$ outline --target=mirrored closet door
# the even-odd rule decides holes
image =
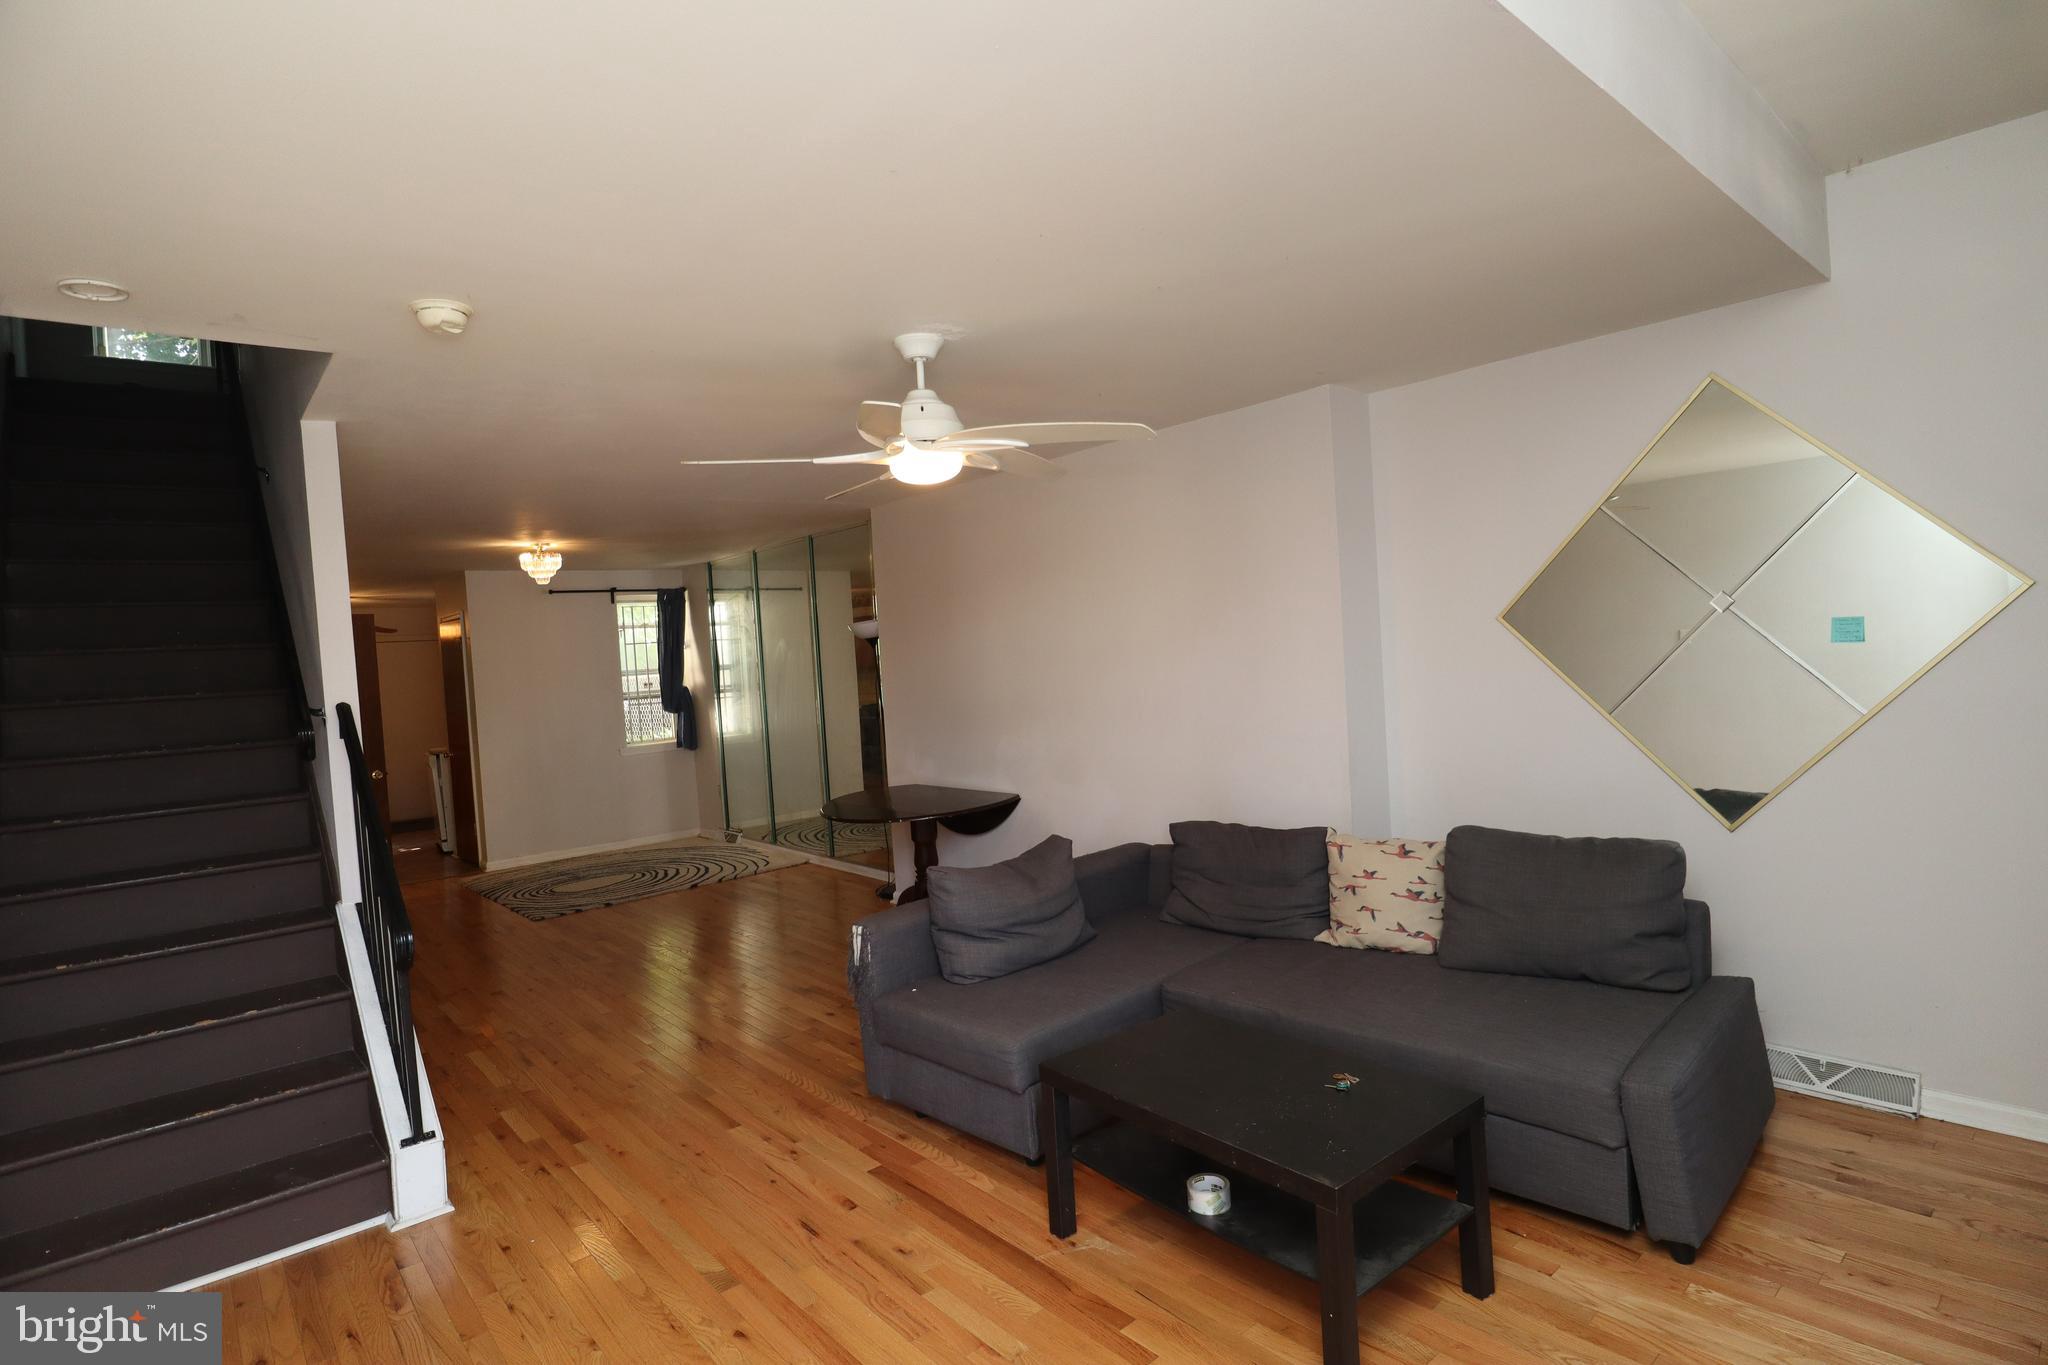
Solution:
[[[886,786],[879,662],[880,637],[869,528],[865,524],[736,556],[710,564],[717,725],[724,782],[726,826],[744,836],[811,853],[878,867],[889,866],[886,828],[826,822],[819,811],[827,797]]]

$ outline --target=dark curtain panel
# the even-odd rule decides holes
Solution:
[[[657,589],[657,646],[661,700],[664,710],[676,716],[676,746],[692,750],[698,748],[697,723],[692,695],[684,682],[683,648],[686,632],[686,588]]]

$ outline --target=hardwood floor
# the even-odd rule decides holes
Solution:
[[[375,1230],[224,1283],[226,1361],[966,1362],[996,1360],[1273,1365],[1319,1359],[1316,1288],[1080,1173],[1080,1235],[1064,1244],[1047,1235],[1040,1171],[865,1094],[843,967],[848,924],[876,908],[872,880],[807,866],[535,924],[478,899],[452,878],[417,881],[407,893],[420,938],[416,1015],[448,1142],[454,1214],[396,1235]],[[1632,1236],[1503,1197],[1494,1205],[1498,1292],[1484,1303],[1463,1296],[1449,1239],[1363,1301],[1364,1358],[1373,1361],[2040,1361],[2048,1331],[2048,1148],[1933,1121],[1914,1122],[1783,1095],[1763,1148],[1719,1230],[1690,1268]]]

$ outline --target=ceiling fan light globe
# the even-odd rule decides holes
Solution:
[[[890,475],[898,481],[918,485],[931,485],[945,482],[955,477],[964,466],[965,458],[963,452],[910,446],[892,458],[889,465]]]

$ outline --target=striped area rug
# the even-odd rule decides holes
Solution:
[[[887,827],[882,824],[828,822],[821,817],[778,822],[773,840],[782,846],[829,856],[868,852],[888,846]]]
[[[734,880],[806,861],[796,854],[706,839],[695,839],[671,844],[612,851],[478,876],[464,883],[467,888],[529,920],[542,921],[583,911],[719,882]]]

